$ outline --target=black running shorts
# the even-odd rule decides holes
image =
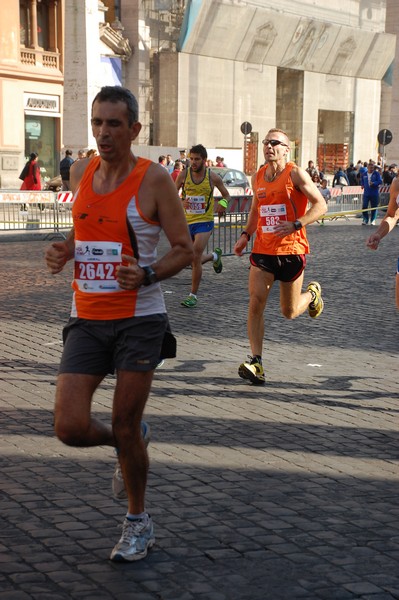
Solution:
[[[284,282],[291,282],[296,280],[302,273],[306,265],[306,255],[270,255],[254,253],[251,253],[250,258],[250,264],[274,275],[274,279]]]
[[[113,374],[115,370],[138,371],[149,371],[155,369],[160,360],[162,344],[168,324],[168,318],[166,314],[157,314],[153,315],[114,320],[89,320],[78,318],[71,318],[63,331],[64,348],[58,373],[73,373],[99,375]]]

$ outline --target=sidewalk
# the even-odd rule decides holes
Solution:
[[[109,448],[83,449],[66,447],[54,438],[52,427],[54,383],[61,350],[61,328],[69,313],[71,269],[55,278],[46,273],[42,257],[48,241],[2,242],[0,346],[1,489],[0,600],[305,600],[342,599],[385,600],[399,598],[398,314],[394,304],[394,278],[398,253],[399,227],[385,239],[377,253],[365,248],[364,240],[371,230],[357,220],[309,227],[311,251],[305,280],[319,279],[323,286],[326,309],[319,321],[304,315],[292,322],[279,316],[278,289],[273,289],[266,314],[265,364],[268,384],[261,388],[249,386],[236,375],[238,366],[249,352],[246,331],[248,257],[227,257],[220,276],[207,264],[196,310],[179,306],[188,291],[192,272],[188,269],[163,285],[172,327],[178,339],[178,357],[159,368],[145,415],[152,429],[147,507],[154,520],[157,543],[147,559],[134,564],[113,564],[107,558],[119,536],[126,505],[113,499],[111,489],[114,458]],[[98,392],[93,407],[97,416],[109,422],[114,380],[109,377]]]

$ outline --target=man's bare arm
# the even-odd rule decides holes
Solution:
[[[52,243],[45,251],[45,260],[49,271],[53,274],[57,274],[62,271],[66,263],[74,257],[74,228],[72,228],[69,233],[65,241]],[[90,159],[83,159],[72,164],[70,171],[70,181],[72,193],[75,193],[79,185],[81,179]]]
[[[54,242],[45,250],[45,259],[48,270],[53,274],[56,274],[62,271],[66,263],[74,257],[74,228],[69,233],[65,241],[58,242]]]
[[[226,210],[227,209],[231,199],[230,195],[222,180],[220,176],[215,173],[211,171],[210,176],[210,182],[212,186],[217,188],[220,192],[222,196],[222,200],[218,200],[216,208],[218,214],[221,215],[225,214]]]
[[[366,242],[366,246],[373,250],[377,250],[380,242],[396,225],[399,219],[399,209],[397,201],[399,194],[399,179],[395,178],[392,182],[390,188],[390,197],[386,215],[375,232],[370,236]]]
[[[294,184],[308,199],[311,204],[311,206],[304,215],[299,218],[303,226],[308,225],[316,221],[326,213],[327,209],[327,205],[325,200],[315,184],[311,179],[308,173],[303,169],[299,167],[294,167],[291,173],[291,178]]]
[[[250,238],[255,232],[257,228],[258,218],[258,199],[255,190],[254,186],[256,174],[254,174],[251,181],[252,183],[252,188],[254,191],[251,207],[245,229],[246,234],[242,234],[238,239],[234,247],[234,253],[241,257],[248,243]]]

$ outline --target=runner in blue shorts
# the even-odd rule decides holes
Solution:
[[[202,276],[202,265],[213,260],[213,267],[216,273],[222,272],[221,249],[216,247],[213,253],[204,254],[206,248],[214,227],[214,203],[213,190],[215,186],[221,192],[222,198],[217,205],[217,212],[219,216],[224,215],[230,199],[229,194],[220,177],[206,166],[207,154],[205,147],[200,144],[191,148],[190,153],[191,166],[182,171],[176,178],[176,186],[178,190],[182,189],[182,200],[191,237],[194,243],[194,259],[192,263],[192,280],[191,291],[188,297],[181,302],[182,306],[193,308],[198,304],[197,295]]]

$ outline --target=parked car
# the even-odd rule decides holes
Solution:
[[[248,210],[253,197],[253,192],[247,177],[243,172],[235,169],[224,167],[211,167],[211,171],[220,176],[232,199],[233,199],[229,207],[229,212],[243,212]],[[216,200],[222,196],[216,187],[214,190],[214,196]]]

